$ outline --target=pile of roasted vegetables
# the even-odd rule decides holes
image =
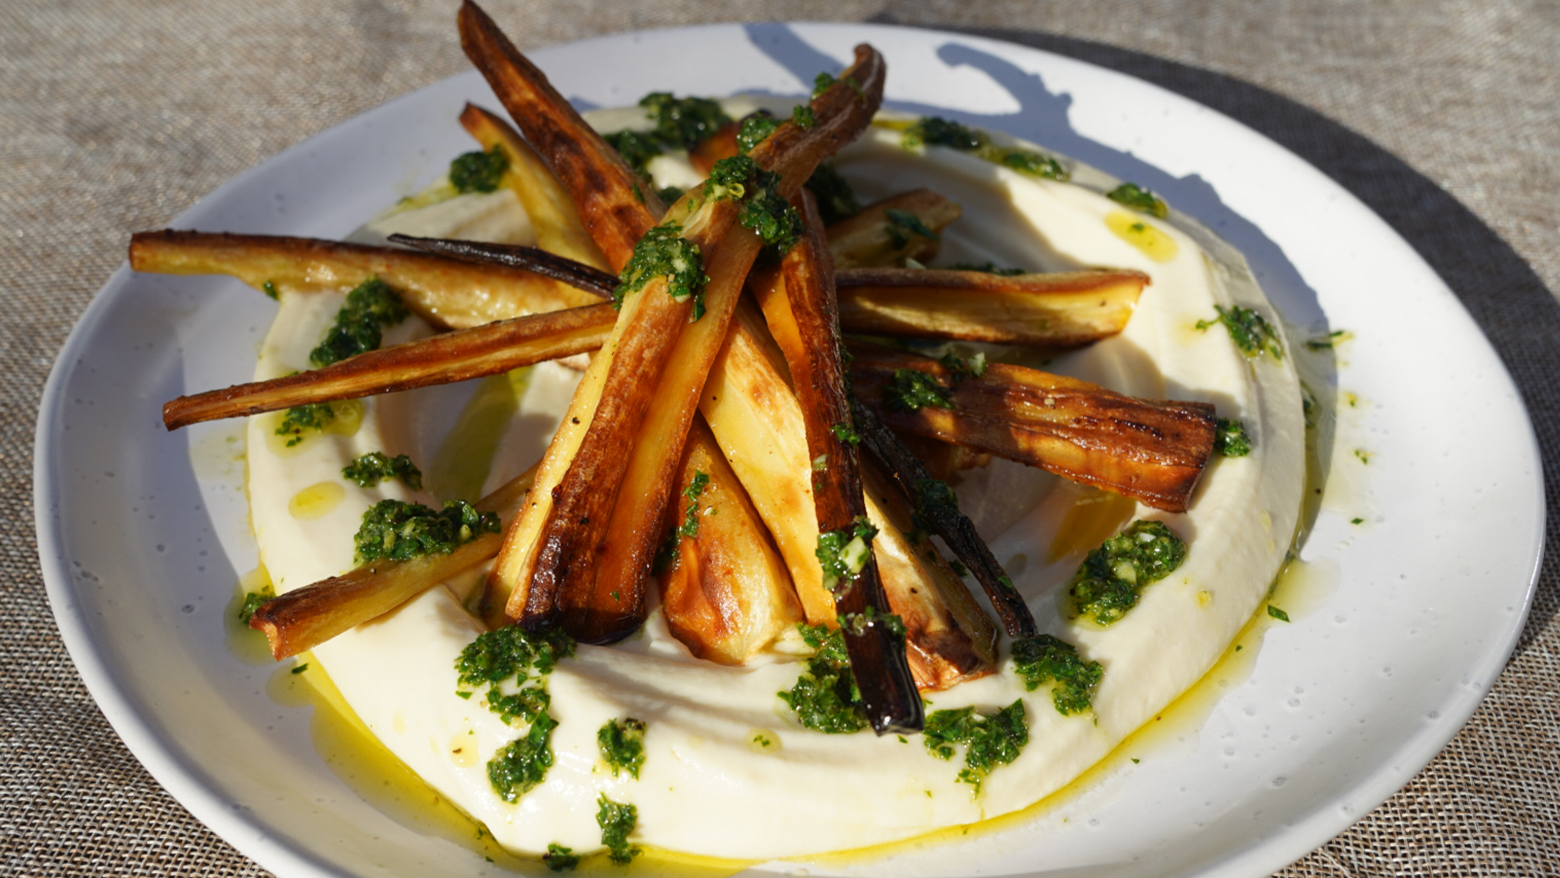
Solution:
[[[470,105],[460,121],[487,153],[505,157],[500,185],[514,190],[537,232],[537,248],[408,238],[386,247],[273,237],[169,231],[135,234],[129,252],[136,271],[233,275],[274,295],[342,293],[376,277],[441,333],[298,374],[175,399],[163,409],[167,428],[493,375],[543,361],[592,354],[571,404],[541,462],[475,505],[505,524],[443,554],[373,563],[270,600],[252,616],[281,659],[390,610],[434,584],[491,562],[481,606],[489,626],[561,627],[581,642],[609,643],[635,632],[658,600],[673,633],[699,658],[738,664],[797,623],[841,627],[866,714],[877,732],[919,730],[923,717],[917,689],[941,689],[993,671],[998,630],[929,537],[937,534],[984,588],[1004,630],[1016,640],[1036,634],[1026,605],[937,475],[1000,455],[1170,511],[1183,510],[1215,443],[1211,405],[1132,399],[1081,381],[981,359],[931,358],[858,340],[893,336],[1059,347],[1082,345],[1122,330],[1148,277],[1126,269],[1015,275],[921,267],[959,207],[927,190],[911,190],[826,225],[806,184],[821,164],[868,127],[880,106],[886,65],[872,47],[858,46],[854,63],[788,118],[766,121],[767,136],[743,151],[737,122],[707,139],[691,156],[708,179],[665,207],[652,186],[593,130],[478,8],[468,1],[458,15],[463,46],[520,128]],[[701,503],[736,511],[683,526]]]

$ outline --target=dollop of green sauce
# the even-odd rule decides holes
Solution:
[[[826,225],[855,215],[861,211],[861,206],[853,190],[831,160],[819,164],[807,181],[805,185],[816,197],[821,218]]]
[[[1236,345],[1247,358],[1256,358],[1265,353],[1280,361],[1283,356],[1282,345],[1277,329],[1259,313],[1251,309],[1238,305],[1227,308],[1221,305],[1214,305],[1218,317],[1213,319],[1196,321],[1195,328],[1205,330],[1217,324],[1224,325]]]
[[[501,525],[496,512],[481,513],[463,500],[447,501],[442,509],[436,510],[421,504],[385,498],[364,512],[361,524],[354,538],[357,559],[361,564],[382,559],[400,561],[428,554],[448,554],[483,533],[500,533]]]
[[[923,116],[903,132],[901,145],[908,150],[926,146],[941,146],[972,154],[986,161],[1009,168],[1029,176],[1064,181],[1069,180],[1069,175],[1063,166],[1054,158],[1035,151],[1000,147],[994,144],[986,132],[937,116]]]
[[[1042,635],[1016,640],[1012,645],[1012,657],[1016,672],[1024,682],[1027,690],[1033,691],[1048,683],[1053,684],[1052,699],[1057,711],[1065,716],[1088,711],[1092,706],[1092,695],[1103,677],[1103,667],[1099,661],[1083,661],[1075,646],[1051,635]]]
[[[371,277],[350,291],[321,343],[310,354],[310,361],[316,367],[324,367],[361,353],[378,349],[382,341],[382,328],[397,324],[404,320],[410,313],[396,293],[384,281]]]
[[[302,442],[305,430],[323,430],[336,419],[336,413],[330,402],[308,403],[287,409],[274,434],[290,437],[285,445],[290,448]]]
[[[624,771],[637,780],[645,759],[644,740],[646,725],[643,721],[631,717],[618,720],[610,720],[598,730],[597,739],[599,752],[614,776]]]
[[[905,249],[915,236],[934,241],[940,240],[938,233],[931,229],[913,212],[901,209],[890,208],[885,210],[885,217],[888,221],[887,230],[891,245],[896,249]]]
[[[649,132],[622,131],[607,135],[603,138],[620,154],[629,166],[642,173],[652,159],[672,149],[692,150],[732,121],[716,101],[698,97],[679,98],[668,92],[653,92],[646,95],[638,102],[654,126]]]
[[[1069,583],[1069,593],[1080,616],[1088,617],[1103,626],[1116,622],[1136,605],[1144,587],[1165,577],[1180,566],[1187,554],[1186,543],[1160,521],[1140,520],[1134,522],[1120,533],[1107,539],[1100,547],[1091,551]]]
[[[1169,214],[1167,205],[1150,191],[1130,182],[1125,182],[1105,194],[1107,198],[1134,210],[1159,218],[1164,218]]]
[[[499,145],[495,144],[488,150],[468,152],[459,156],[451,162],[448,177],[451,184],[459,193],[487,193],[496,191],[509,167],[508,157]]]
[[[1029,739],[1029,733],[1025,706],[1020,698],[1007,707],[991,713],[979,713],[972,707],[935,711],[927,716],[922,737],[928,752],[944,760],[951,760],[960,745],[965,748],[964,766],[958,773],[957,780],[971,785],[978,796],[982,784],[992,771],[1017,759]]]
[[[740,155],[719,160],[713,167],[703,189],[705,197],[714,200],[739,199],[741,203],[737,219],[741,225],[758,235],[764,243],[766,260],[776,261],[794,245],[801,233],[801,220],[798,212],[779,193],[780,175],[763,169],[749,157]]]
[[[912,413],[926,407],[952,409],[952,404],[948,389],[943,387],[932,374],[915,369],[897,369],[884,386],[883,395],[885,406],[892,411]]]
[[[581,857],[573,853],[572,849],[555,843],[549,843],[547,852],[542,857],[544,864],[553,872],[571,871],[577,868],[581,861]]]
[[[804,641],[815,650],[814,655],[806,661],[796,683],[791,690],[776,693],[791,709],[802,727],[827,734],[845,734],[859,732],[868,727],[868,721],[860,704],[861,695],[853,676],[842,632],[822,626],[800,625],[798,629]]]
[[[551,733],[559,723],[549,715],[550,698],[545,681],[560,660],[573,654],[575,641],[559,629],[534,633],[513,625],[481,634],[462,651],[455,664],[459,687],[456,694],[467,699],[479,689],[486,688],[483,704],[509,725],[520,719],[529,725],[522,736],[501,748],[488,763],[487,772],[494,791],[506,802],[514,802],[543,780],[554,759],[550,744]],[[501,685],[512,690],[503,692]]]
[[[378,451],[361,455],[343,468],[342,473],[344,478],[364,488],[369,488],[392,479],[399,479],[402,483],[415,490],[420,490],[422,486],[422,472],[405,453],[391,458]]]
[[[769,137],[781,125],[781,121],[765,111],[758,111],[744,118],[738,132],[737,143],[739,153],[745,155]]]
[[[681,226],[675,223],[666,223],[650,229],[636,244],[633,255],[621,271],[613,296],[614,305],[619,308],[628,294],[637,292],[656,277],[666,277],[668,295],[675,301],[693,300],[692,320],[698,320],[704,313],[704,292],[710,278],[705,274],[700,247],[681,236]]]
[[[857,518],[850,527],[820,533],[815,551],[822,571],[823,586],[832,592],[837,592],[842,585],[853,579],[864,569],[871,556],[871,542],[877,533],[877,529],[863,516]]]
[[[244,625],[248,625],[251,619],[260,606],[276,597],[273,585],[268,584],[255,591],[246,593],[240,604],[236,614],[239,621]]]
[[[608,848],[610,861],[620,864],[628,864],[641,850],[629,843],[628,836],[637,828],[637,807],[631,804],[615,802],[602,793],[598,799],[597,823],[601,830],[601,842]]]
[[[1252,449],[1251,441],[1241,420],[1218,418],[1216,424],[1214,451],[1225,457],[1241,457],[1249,455]]]

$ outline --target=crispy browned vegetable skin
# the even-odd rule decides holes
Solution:
[[[813,500],[819,534],[853,531],[856,522],[868,520],[857,445],[842,437],[853,421],[842,359],[831,264],[815,202],[805,192],[800,200],[805,232],[777,270],[756,275],[751,283],[771,331],[787,361],[803,416],[808,457],[813,461]],[[907,659],[903,632],[891,628],[889,603],[870,542],[866,561],[855,575],[843,577],[831,588],[835,612],[842,621],[843,637],[853,668],[873,669],[855,676],[864,709],[878,735],[894,731],[919,731],[925,722]]]
[[[828,229],[828,241],[838,270],[860,267],[900,265],[908,258],[924,263],[935,257],[940,248],[940,239],[909,231],[891,220],[888,211],[893,210],[910,214],[935,235],[963,214],[960,206],[935,192],[922,188],[894,195],[867,206],[854,216],[833,223]]]
[[[278,596],[257,608],[248,624],[267,636],[273,657],[278,660],[304,652],[352,628],[392,610],[436,584],[449,580],[491,559],[498,549],[501,536],[488,532],[444,555],[426,555],[406,561],[382,561],[364,565],[348,572]],[[502,519],[512,519],[532,484],[534,467],[475,503],[477,510],[498,513]]]
[[[461,126],[486,149],[499,148],[509,161],[501,183],[516,195],[531,220],[537,236],[536,244],[540,250],[582,263],[598,269],[606,267],[605,259],[583,226],[574,202],[532,146],[523,139],[508,122],[484,109],[467,104],[460,117]]]
[[[545,75],[520,53],[486,13],[469,0],[458,11],[457,22],[464,53],[481,72],[526,137],[567,190],[586,229],[613,270],[620,269],[627,262],[638,239],[649,226],[640,225],[645,214],[659,218],[665,209],[652,189],[642,185],[636,173],[621,161],[603,161],[603,157],[616,157],[616,152],[589,126],[549,82]]]
[[[969,519],[954,506],[924,502],[929,491],[939,490],[933,478],[922,463],[872,411],[857,404],[853,410],[857,429],[870,458],[888,474],[904,502],[911,505],[930,529],[943,540],[980,582],[1009,635],[1015,639],[1034,636],[1037,632],[1032,615],[1011,581]]]
[[[357,398],[497,374],[527,365],[598,350],[610,331],[617,312],[604,303],[498,322],[360,354],[326,367],[288,376],[180,397],[163,405],[164,426],[170,430],[209,420],[255,414],[318,402]]]
[[[592,366],[568,421],[590,422],[582,434],[567,427],[556,436],[538,481],[544,489],[552,478],[554,490],[537,490],[534,504],[511,531],[493,577],[495,595],[508,594],[506,614],[532,626],[559,620],[582,639],[609,640],[630,632],[644,613],[642,580],[656,541],[646,524],[660,521],[676,458],[705,369],[717,350],[737,289],[721,279],[744,276],[747,264],[738,253],[750,240],[739,238],[708,256],[706,269],[713,280],[706,294],[710,312],[686,332],[679,332],[688,307],[659,295],[656,281],[629,302],[607,347]],[[588,209],[591,203],[648,209],[625,194],[636,184],[627,170],[479,11],[468,4],[461,12],[463,40],[473,59],[581,205],[588,226],[603,216]],[[857,133],[871,110],[859,94],[833,88],[814,103],[820,124],[808,129],[784,125],[752,156],[761,165],[776,165],[776,157],[794,153],[795,168],[777,167],[791,188],[798,187],[817,160]],[[610,222],[599,223],[608,234],[592,233],[615,266],[626,260],[644,226],[638,213],[634,237],[611,238]],[[650,384],[658,379],[664,385],[652,419],[667,427],[641,442]],[[730,204],[704,205],[709,217],[723,217]],[[686,335],[692,355],[669,356]],[[640,310],[666,317],[643,321],[634,319]],[[721,237],[713,230],[700,244],[711,246]],[[873,77],[862,75],[863,88],[871,93]],[[729,271],[716,270],[724,257],[732,260]],[[660,375],[664,365],[684,375]],[[699,230],[685,227],[685,236],[696,239]],[[567,593],[574,609],[559,600]],[[864,59],[881,67],[874,55]]]
[[[740,665],[804,618],[788,574],[746,493],[728,465],[707,426],[697,419],[690,431],[673,502],[669,505],[664,526],[675,535],[683,527],[689,506],[693,507],[694,536],[678,535],[670,567],[660,574],[663,612],[673,635],[697,657],[729,665]],[[684,494],[700,473],[709,480],[695,498]]]
[[[398,249],[300,238],[166,230],[133,234],[129,250],[130,267],[137,271],[179,275],[224,274],[234,276],[260,291],[269,286],[278,293],[345,291],[371,278],[395,276],[397,292],[409,307],[438,327],[465,328],[517,316],[597,303],[600,298],[561,282],[525,270],[477,265],[446,257]]]
[[[852,331],[871,335],[932,337],[984,342],[1067,347],[1083,345],[1118,333],[1124,328],[1149,277],[1138,271],[1103,269],[1070,272],[1005,276],[980,272],[934,269],[860,268],[841,273],[840,321]]]
[[[1072,480],[1136,499],[1150,506],[1174,512],[1184,511],[1212,452],[1216,425],[1214,406],[1206,403],[1144,400],[1118,394],[1087,382],[1010,364],[991,363],[983,376],[956,381],[945,366],[928,358],[858,343],[851,346],[854,389],[861,402],[873,408],[887,424],[922,436],[973,447],[1001,457],[1036,466]],[[935,377],[948,396],[949,408],[928,405],[915,411],[895,410],[886,404],[884,390],[898,369],[920,371]]]

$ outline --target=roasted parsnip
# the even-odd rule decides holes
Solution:
[[[501,537],[487,532],[447,554],[425,555],[405,561],[380,561],[360,566],[346,573],[288,592],[259,606],[251,618],[249,626],[266,634],[275,660],[302,653],[358,625],[384,614],[434,586],[488,561],[496,554]],[[532,484],[534,466],[473,505],[481,512],[496,512],[502,520],[512,520]]]
[[[839,272],[841,323],[855,332],[872,335],[931,337],[983,342],[1063,347],[1079,346],[1119,333],[1132,315],[1139,296],[1150,277],[1138,271],[1107,269],[1007,276],[981,272],[938,269],[856,268]]]
[[[935,257],[940,248],[940,231],[963,214],[961,206],[928,189],[917,189],[895,195],[865,207],[858,214],[829,225],[828,240],[838,270],[861,267],[902,265],[907,258],[923,263]]]
[[[870,407],[890,426],[941,441],[964,445],[1041,468],[1078,482],[1131,497],[1151,506],[1173,512],[1184,511],[1212,451],[1217,423],[1211,403],[1143,400],[1118,394],[1090,383],[1010,364],[991,364],[981,376],[958,376],[937,360],[860,343],[851,344],[853,386],[861,402]]]
[[[674,497],[666,515],[670,551],[659,559],[663,612],[673,635],[698,657],[728,665],[739,665],[769,644],[782,632],[805,619],[787,573],[751,503],[702,420],[696,420],[691,428]]]
[[[437,327],[464,328],[518,316],[596,303],[599,298],[559,281],[524,270],[474,265],[460,260],[400,249],[298,238],[166,230],[133,234],[129,250],[130,266],[137,271],[179,275],[218,274],[233,275],[256,289],[270,293],[346,291],[368,279],[396,277],[395,289],[407,306]]]

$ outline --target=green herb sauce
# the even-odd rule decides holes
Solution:
[[[919,237],[934,241],[940,240],[940,236],[932,230],[913,212],[900,209],[890,208],[885,210],[885,216],[888,221],[887,231],[892,245],[895,249],[904,249],[909,245],[913,237]]]
[[[1241,457],[1249,455],[1252,449],[1251,442],[1241,420],[1218,418],[1216,424],[1214,451],[1225,457]]]
[[[246,593],[237,611],[237,617],[242,624],[248,625],[251,619],[260,606],[276,597],[273,585],[268,584],[258,590]]]
[[[943,387],[933,375],[916,369],[897,369],[883,388],[884,403],[889,410],[912,413],[928,406],[949,409],[953,408],[948,389]]]
[[[856,430],[852,424],[835,424],[830,426],[830,431],[836,440],[842,443],[850,445],[859,445],[862,439],[861,435]]]
[[[765,244],[765,257],[774,262],[792,247],[801,233],[800,215],[779,193],[780,175],[762,169],[749,157],[742,155],[722,159],[714,165],[703,189],[705,197],[714,200],[741,199],[738,220],[741,225],[758,235]]]
[[[1016,276],[1028,273],[1026,269],[1013,267],[1000,267],[991,262],[978,263],[964,262],[958,262],[947,267],[952,270],[968,271],[986,273],[1002,276]]]
[[[1187,551],[1186,543],[1161,522],[1141,520],[1134,522],[1120,533],[1107,539],[1100,547],[1090,552],[1069,583],[1069,591],[1079,615],[1089,617],[1102,626],[1116,622],[1138,602],[1142,588],[1169,575],[1184,561]]]
[[[958,774],[958,780],[974,787],[974,794],[978,795],[983,781],[996,768],[1012,763],[1030,739],[1023,700],[1016,700],[1012,704],[993,713],[979,713],[972,707],[937,711],[927,715],[922,738],[928,751],[939,758],[950,761],[959,745],[965,748],[964,766]]]
[[[1015,669],[1029,691],[1033,691],[1048,683],[1053,684],[1052,699],[1057,711],[1065,716],[1088,711],[1092,705],[1092,696],[1103,676],[1103,666],[1097,661],[1084,661],[1079,655],[1075,646],[1049,634],[1016,640],[1013,644],[1012,653]]]
[[[978,352],[967,358],[962,358],[950,351],[939,358],[939,363],[945,367],[950,373],[951,380],[956,384],[966,380],[983,377],[986,372],[988,365],[984,352]]]
[[[704,272],[701,252],[698,246],[680,236],[681,227],[673,222],[653,227],[636,243],[633,255],[620,274],[613,296],[614,305],[619,308],[628,294],[640,291],[655,277],[666,277],[668,295],[676,302],[692,299],[694,303],[690,321],[699,319],[704,313],[704,292],[709,279]]]
[[[500,533],[500,518],[493,512],[481,513],[464,501],[448,501],[440,511],[423,505],[385,498],[364,512],[361,525],[355,536],[356,557],[361,564],[377,560],[404,560],[428,554],[448,554],[483,533]]]
[[[860,705],[860,692],[855,682],[841,631],[821,626],[800,625],[798,629],[805,642],[815,650],[815,654],[806,661],[796,683],[790,691],[776,693],[794,712],[799,723],[807,729],[829,734],[856,733],[868,727],[868,721]]]
[[[608,848],[610,861],[620,864],[628,864],[641,851],[629,843],[628,837],[637,826],[637,806],[615,802],[601,794],[598,800],[597,822],[601,830],[601,842]]]
[[[839,172],[831,160],[819,164],[805,185],[816,197],[821,217],[825,224],[830,224],[857,214],[861,211],[861,206],[849,184]]]
[[[556,872],[571,871],[577,868],[581,861],[581,857],[573,853],[572,849],[555,843],[549,843],[547,852],[541,857],[549,870]]]
[[[1276,359],[1282,360],[1282,348],[1278,332],[1267,320],[1254,310],[1236,305],[1227,309],[1221,305],[1215,305],[1217,318],[1210,320],[1199,320],[1195,325],[1198,330],[1205,330],[1216,324],[1223,324],[1237,346],[1247,358],[1255,358],[1266,352]]]
[[[1130,182],[1126,182],[1107,193],[1108,198],[1127,207],[1158,218],[1165,218],[1168,214],[1167,205],[1150,191]]]
[[[632,718],[625,718],[621,720],[610,720],[598,730],[597,738],[598,748],[603,759],[616,777],[620,772],[625,772],[637,780],[645,758],[643,741],[646,729],[645,722]]]
[[[379,278],[371,278],[350,291],[323,341],[310,354],[310,361],[316,367],[326,366],[358,354],[377,349],[381,344],[383,327],[395,325],[405,319],[410,313],[395,292]]]
[[[455,665],[460,688],[456,694],[467,699],[479,688],[487,688],[483,703],[509,725],[519,719],[529,724],[522,736],[501,748],[487,764],[490,785],[504,801],[513,803],[541,782],[554,761],[549,738],[559,723],[548,714],[550,700],[545,680],[560,659],[573,655],[574,641],[562,630],[533,633],[513,625],[481,634],[463,650]],[[513,688],[509,693],[502,690],[501,685]]]
[[[878,530],[863,516],[857,518],[850,527],[820,533],[815,553],[823,573],[823,586],[831,592],[836,592],[842,584],[852,579],[862,571],[871,557],[871,542]]]
[[[992,142],[990,136],[984,132],[940,117],[924,116],[904,131],[901,142],[905,149],[915,149],[924,146],[941,146],[972,154],[986,161],[1009,168],[1029,176],[1062,181],[1069,179],[1068,173],[1056,159],[1031,150],[1001,148]]]
[[[303,442],[304,430],[323,430],[336,419],[336,413],[330,402],[323,403],[309,403],[287,409],[280,423],[273,433],[277,435],[290,437],[285,444],[288,448]]]
[[[460,193],[487,193],[496,191],[509,167],[508,157],[499,145],[495,144],[487,151],[476,151],[463,154],[452,161],[448,175],[451,185]]]
[[[389,479],[398,479],[413,490],[420,490],[422,486],[422,473],[405,453],[389,459],[384,453],[376,451],[360,456],[343,468],[342,474],[344,478],[364,488],[369,488]]]
[[[741,155],[745,155],[769,137],[783,123],[767,112],[759,111],[744,118],[738,132],[737,141],[738,150]]]

